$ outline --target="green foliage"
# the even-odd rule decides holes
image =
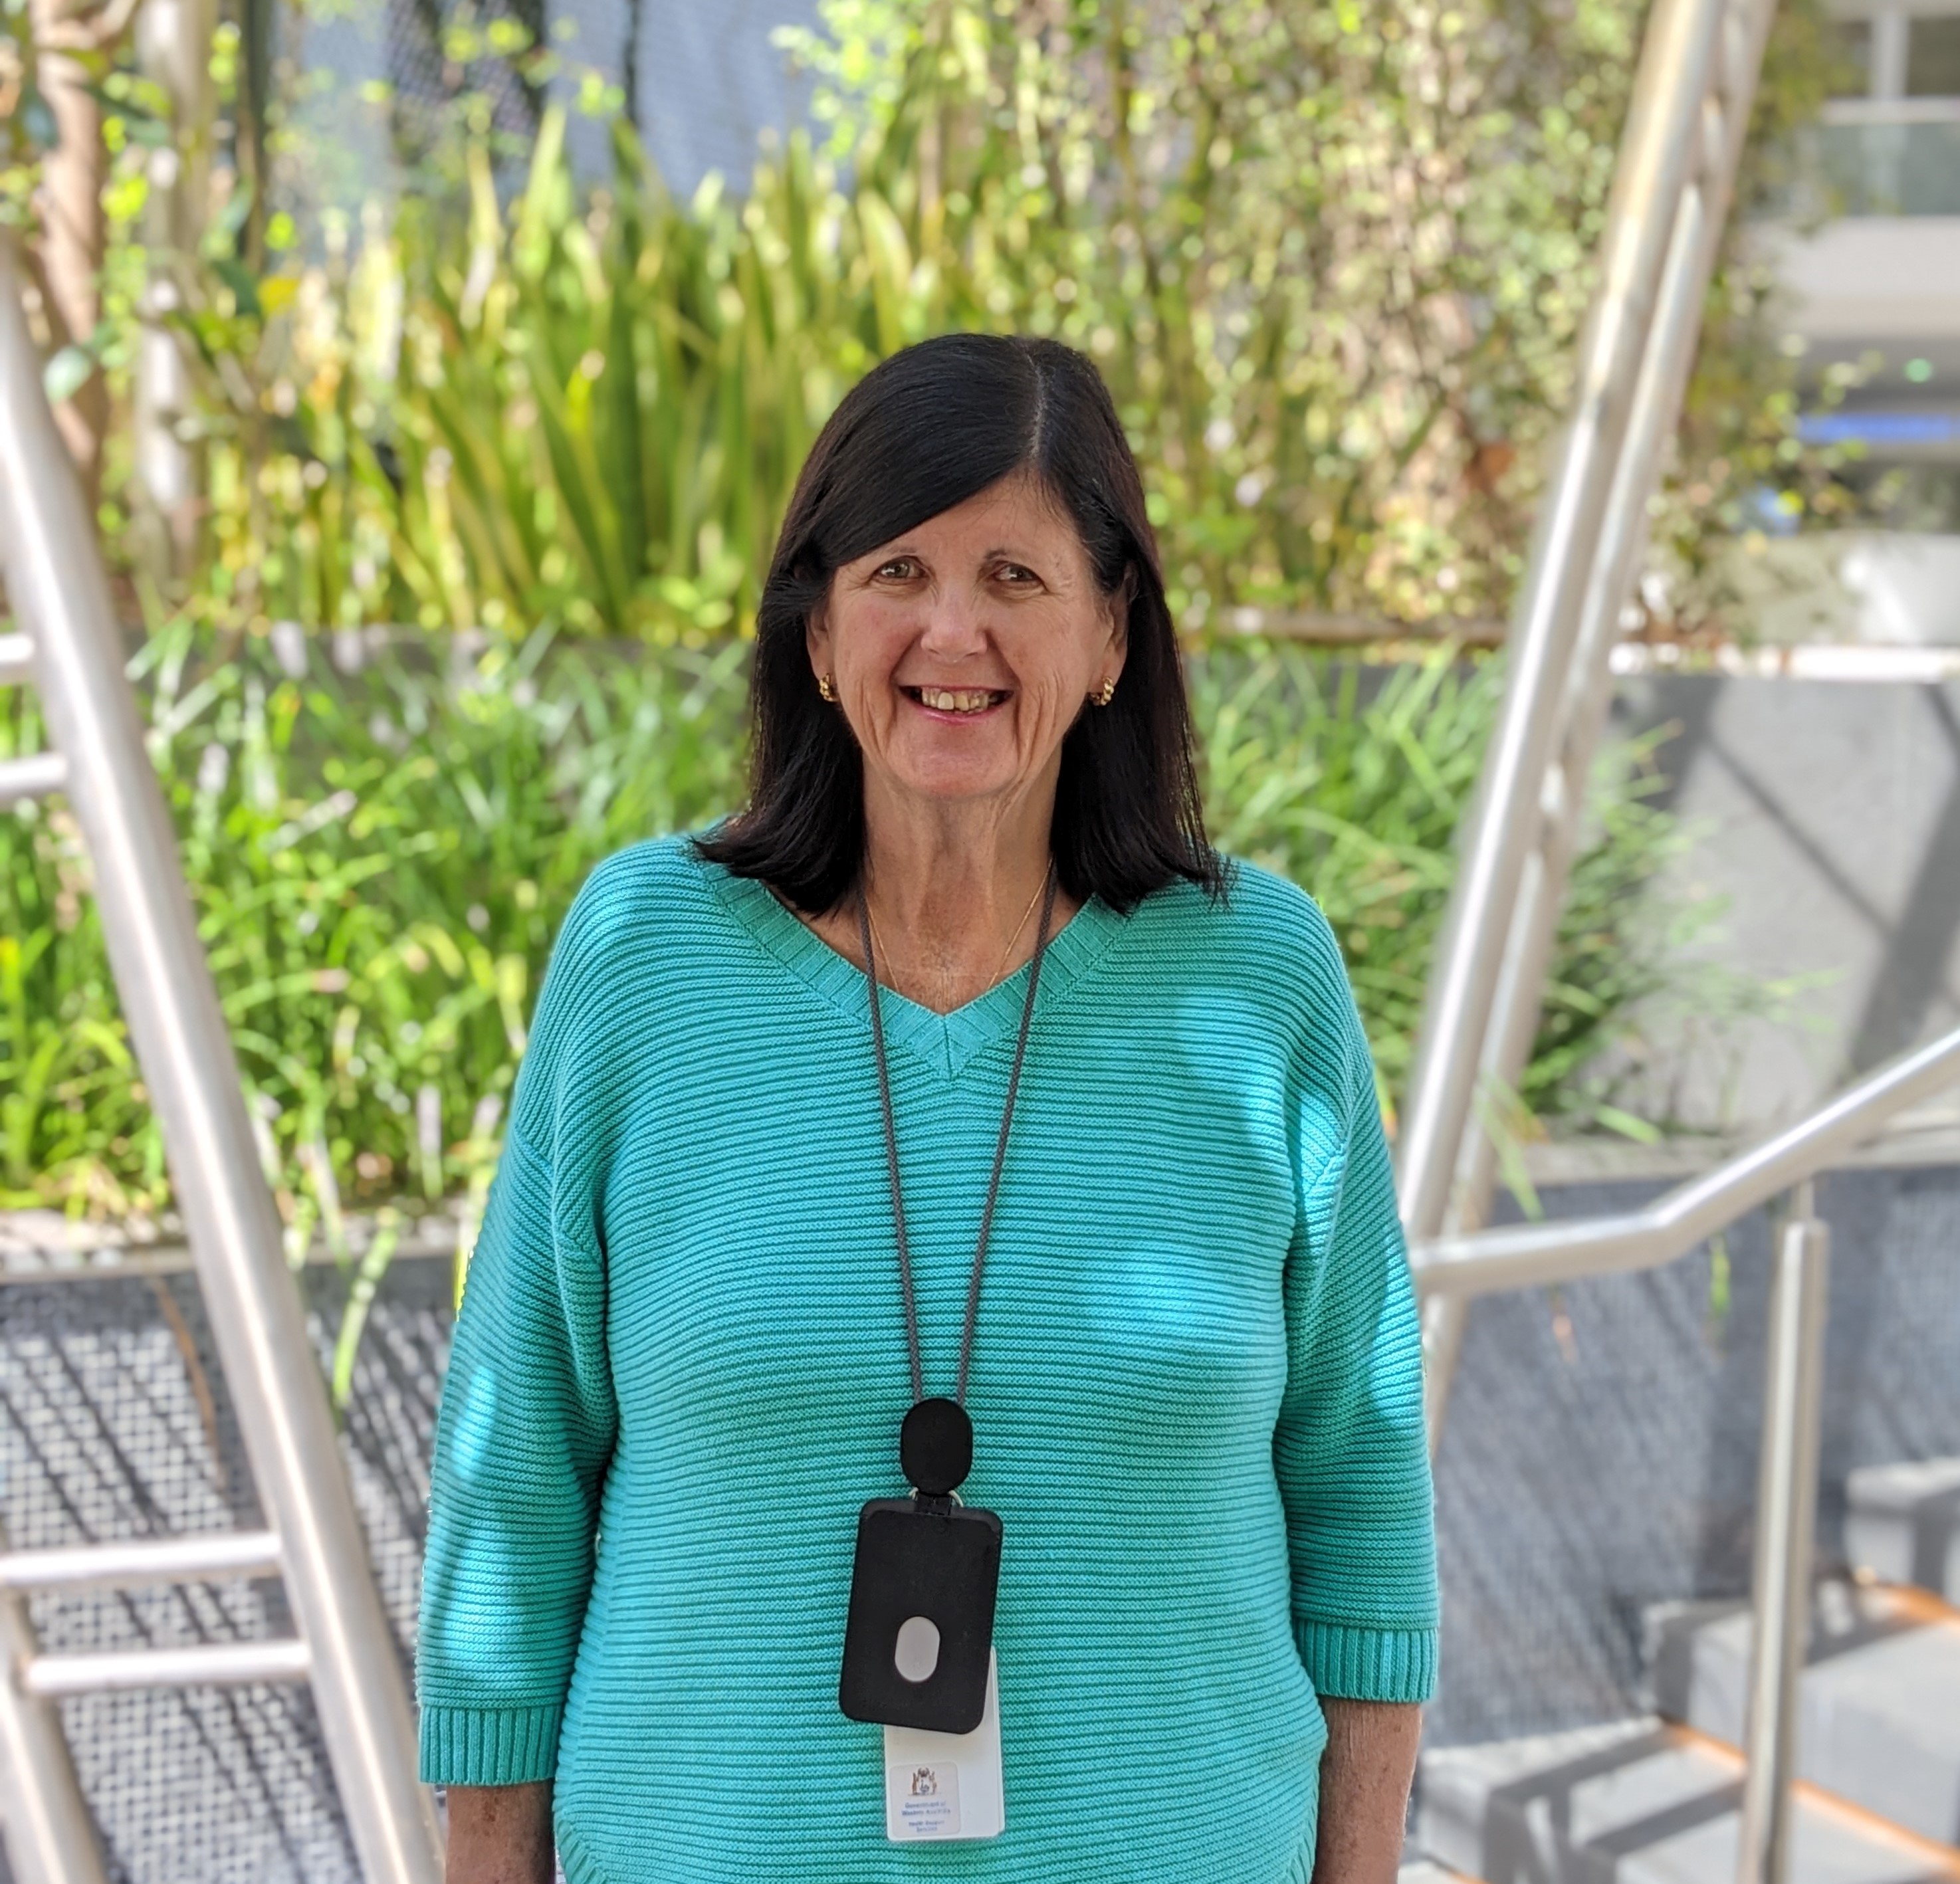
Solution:
[[[786,36],[818,75],[835,148],[889,196],[917,240],[966,257],[1014,249],[1018,259],[984,298],[993,313],[1090,348],[1112,382],[1143,460],[1187,625],[1248,600],[1433,622],[1506,610],[1553,428],[1561,420],[1647,12],[1643,0],[1473,0],[1438,7],[1210,0],[828,0],[825,33]],[[1745,497],[1767,484],[1798,520],[1833,520],[1854,507],[1831,475],[1841,456],[1799,441],[1796,361],[1780,348],[1763,263],[1745,260],[1736,223],[1710,297],[1709,323],[1660,527],[1672,573],[1703,575],[1710,539],[1743,527]],[[1837,59],[1822,6],[1801,0],[1777,9],[1739,199],[1753,209],[1786,181],[1796,132],[1816,116]]]
[[[881,243],[891,218],[868,191],[847,203],[803,142],[759,174],[746,203],[731,203],[711,185],[687,208],[676,204],[622,129],[612,187],[582,196],[565,165],[563,113],[549,113],[523,191],[503,211],[485,150],[469,151],[468,215],[416,202],[326,265],[260,284],[255,311],[212,303],[199,317],[208,358],[248,361],[253,371],[212,384],[227,399],[212,456],[216,557],[205,606],[218,619],[343,625],[379,620],[506,632],[543,621],[580,632],[696,641],[749,621],[780,512],[809,444],[845,389],[883,352],[935,325],[912,303],[910,262]]]
[[[611,176],[590,186],[570,173],[562,110],[549,110],[517,189],[499,186],[488,135],[453,126],[453,185],[322,224],[313,259],[294,231],[256,277],[213,252],[185,317],[205,363],[215,559],[195,600],[221,623],[400,622],[519,632],[542,621],[576,632],[690,641],[747,623],[791,482],[813,434],[851,380],[898,345],[953,327],[1051,332],[1090,351],[1112,384],[1143,465],[1176,606],[1194,630],[1238,603],[1329,609],[1443,624],[1507,606],[1550,432],[1561,416],[1642,22],[1638,0],[1502,0],[1376,9],[1290,0],[832,0],[823,33],[789,36],[816,76],[827,142],[765,150],[744,199],[713,180],[681,204],[618,124]],[[1824,501],[1824,462],[1795,440],[1794,366],[1774,346],[1759,282],[1726,272],[1662,536],[1685,568],[1764,478]],[[1807,0],[1781,9],[1763,121],[1779,135],[1809,103],[1825,56]]]
[[[480,1191],[552,934],[584,873],[602,856],[644,834],[700,826],[740,801],[746,676],[741,648],[645,654],[546,639],[454,649],[441,669],[412,646],[345,676],[295,638],[271,645],[212,644],[179,623],[148,644],[135,667],[198,916],[283,1210],[298,1240],[320,1226],[334,1240],[342,1204]],[[1194,705],[1209,759],[1209,816],[1223,845],[1299,880],[1319,898],[1341,937],[1390,1090],[1405,1074],[1420,992],[1448,886],[1449,848],[1495,705],[1494,670],[1466,673],[1440,660],[1382,676],[1284,648],[1216,651],[1193,663]],[[160,1141],[131,1058],[72,823],[59,803],[0,819],[0,1203],[50,1202],[90,1215],[154,1214],[168,1196]],[[1662,973],[1666,959],[1629,913],[1666,850],[1667,828],[1614,773],[1605,780],[1599,837],[1580,864],[1526,1100],[1541,1111],[1596,1104],[1573,1077]],[[0,718],[0,749],[31,749],[40,737],[30,696],[17,692]]]
[[[220,162],[200,254],[151,257],[142,248],[149,151],[173,135],[163,100],[108,43],[93,53],[110,159],[103,326],[54,359],[57,387],[97,361],[124,394],[145,273],[168,269],[198,379],[206,553],[138,664],[198,915],[295,1249],[319,1227],[339,1249],[342,1199],[393,1207],[408,1192],[479,1201],[551,932],[590,864],[638,835],[701,825],[740,797],[742,649],[778,524],[809,443],[850,383],[898,346],[955,328],[1052,333],[1089,351],[1111,383],[1142,464],[1176,609],[1195,631],[1241,603],[1353,611],[1440,625],[1507,606],[1550,431],[1562,414],[1643,14],[1642,0],[1484,0],[1368,8],[1344,0],[834,0],[794,50],[817,74],[823,136],[767,150],[744,199],[711,182],[679,202],[621,126],[602,184],[574,178],[559,108],[518,161],[473,110],[412,126],[416,189],[399,204],[295,221],[312,154],[275,119],[273,202],[255,206],[240,167]],[[1398,1085],[1497,681],[1439,663],[1379,680],[1287,649],[1201,655],[1192,670],[1218,839],[1312,889],[1340,932],[1390,1089]],[[113,997],[75,828],[60,804],[0,817],[0,1197],[103,1215],[154,1214],[169,1195],[160,1144]],[[1631,914],[1673,839],[1625,762],[1608,772],[1566,918],[1524,1106],[1614,1121],[1583,1070],[1661,980],[1680,936],[1637,928]],[[1806,517],[1828,512],[1828,465],[1797,445],[1792,364],[1771,343],[1760,282],[1726,272],[1657,536],[1691,579],[1749,488],[1771,480]],[[19,0],[0,2],[0,221],[27,227],[47,132]],[[1820,87],[1815,0],[1782,7],[1765,93],[1772,134],[1793,123]],[[453,632],[471,651],[439,672],[407,649],[353,676],[325,664],[325,638],[379,622]],[[400,1230],[390,1217],[356,1272],[333,1371],[343,1401],[366,1306]],[[555,53],[485,40],[445,48],[457,62],[511,54],[542,81]],[[31,702],[0,695],[0,752],[40,743]],[[102,518],[120,556],[126,434],[116,434]],[[233,98],[240,40],[225,28],[213,72]],[[402,131],[397,100],[374,100],[374,135]]]
[[[1498,668],[1453,666],[1445,656],[1386,672],[1325,661],[1283,647],[1252,659],[1221,651],[1194,660],[1191,682],[1208,755],[1209,813],[1214,841],[1299,883],[1314,895],[1336,930],[1375,1049],[1382,1096],[1390,1119],[1406,1078],[1426,981],[1452,875],[1455,829],[1474,789],[1497,700]],[[1560,928],[1533,1056],[1509,1117],[1492,1122],[1503,1135],[1536,1135],[1548,1116],[1616,1128],[1612,1088],[1592,1074],[1593,1063],[1625,1029],[1631,1010],[1668,989],[1681,992],[1683,947],[1716,912],[1709,905],[1672,908],[1655,887],[1660,868],[1681,842],[1675,822],[1646,803],[1657,781],[1643,748],[1619,747],[1599,768],[1590,805],[1591,838],[1577,861]]]
[[[908,341],[960,326],[1057,333],[1099,361],[1141,456],[1176,605],[1193,629],[1249,600],[1438,621],[1505,606],[1547,434],[1561,410],[1640,24],[1637,0],[1479,0],[1444,9],[1218,0],[835,0],[794,52],[816,72],[824,138],[767,151],[742,200],[713,180],[680,203],[620,126],[603,186],[574,178],[557,109],[513,180],[487,126],[469,115],[422,127],[417,192],[387,213],[266,220],[264,259],[247,252],[248,198],[224,165],[202,255],[176,269],[201,388],[209,555],[142,664],[164,777],[224,997],[294,1231],[357,1199],[479,1185],[552,923],[592,861],[638,833],[701,823],[739,794],[739,648],[791,485],[814,433],[855,377]],[[1392,1086],[1398,1085],[1495,679],[1435,665],[1375,686],[1297,653],[1215,651],[1193,667],[1220,838],[1312,887],[1340,930]],[[0,1166],[7,1192],[112,1214],[159,1208],[167,1179],[109,988],[73,829],[62,810],[0,822]],[[1661,944],[1625,916],[1669,839],[1621,776],[1579,873],[1526,1105],[1608,1112],[1578,1072],[1659,976]],[[1666,541],[1690,565],[1741,484],[1802,475],[1788,364],[1768,343],[1755,288],[1732,271],[1721,285]],[[89,342],[117,383],[142,270],[143,152],[167,128],[144,85],[104,54],[110,254],[104,330]],[[282,667],[272,641],[393,621],[476,638],[457,674],[393,658],[357,679]],[[1799,116],[1820,69],[1812,18],[1786,7],[1766,92],[1773,130]],[[5,195],[20,221],[35,152],[16,122]],[[654,644],[644,660],[568,648],[579,636]],[[4,737],[33,745],[32,707],[14,702]],[[275,128],[288,175],[309,158]]]
[[[466,1179],[494,1136],[551,934],[584,871],[600,856],[648,831],[698,825],[737,799],[740,753],[740,649],[627,667],[574,652],[555,660],[547,692],[534,674],[545,644],[494,644],[447,676],[389,657],[355,679],[337,676],[314,654],[298,676],[285,673],[266,645],[197,649],[183,624],[151,641],[137,665],[151,711],[150,746],[175,820],[202,934],[288,1212],[311,1224],[348,1198],[442,1193]],[[167,1195],[160,1142],[126,1044],[72,819],[59,803],[34,814],[0,816],[0,1201],[51,1200],[93,1214],[155,1211]],[[9,749],[33,749],[41,737],[30,695],[20,692],[0,734]]]

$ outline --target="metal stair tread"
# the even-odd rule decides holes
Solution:
[[[1412,1849],[1406,1851],[1398,1869],[1397,1884],[1480,1884],[1480,1880],[1468,1879],[1425,1854]]]
[[[1742,1762],[1732,1750],[1651,1716],[1631,1720],[1474,1746],[1436,1749],[1422,1756],[1414,1844],[1441,1863],[1491,1884],[1731,1884],[1735,1872]],[[1960,1854],[1949,1854],[1802,1787],[1793,1797],[1790,1884],[1955,1884],[1960,1880]]]

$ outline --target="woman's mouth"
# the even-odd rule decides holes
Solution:
[[[920,705],[935,712],[964,717],[978,715],[1004,702],[1010,696],[1006,690],[982,689],[952,689],[926,686],[906,686],[900,690]]]

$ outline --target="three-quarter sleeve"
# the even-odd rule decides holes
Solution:
[[[1337,1010],[1345,1015],[1344,1036],[1315,1057],[1321,1076],[1307,1080],[1299,1106],[1300,1219],[1284,1279],[1289,1375],[1275,1438],[1275,1466],[1287,1520],[1294,1634],[1307,1675],[1324,1695],[1392,1703],[1426,1701],[1435,1685],[1439,1612],[1431,1485],[1424,1422],[1420,1324],[1370,1058],[1358,1016],[1344,984]]]
[[[618,1423],[606,1336],[606,1276],[597,1201],[600,1157],[586,1125],[598,1068],[587,1049],[593,938],[576,904],[553,953],[464,1292],[437,1428],[417,1663],[422,1777],[433,1784],[502,1786],[552,1777],[564,1707],[592,1579],[600,1502]]]

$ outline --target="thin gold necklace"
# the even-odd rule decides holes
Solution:
[[[1048,873],[1045,872],[1009,937],[989,986],[998,984],[1003,977],[1010,956],[1048,882]],[[879,931],[867,896],[865,901],[866,914],[877,950],[888,964],[894,960]]]

